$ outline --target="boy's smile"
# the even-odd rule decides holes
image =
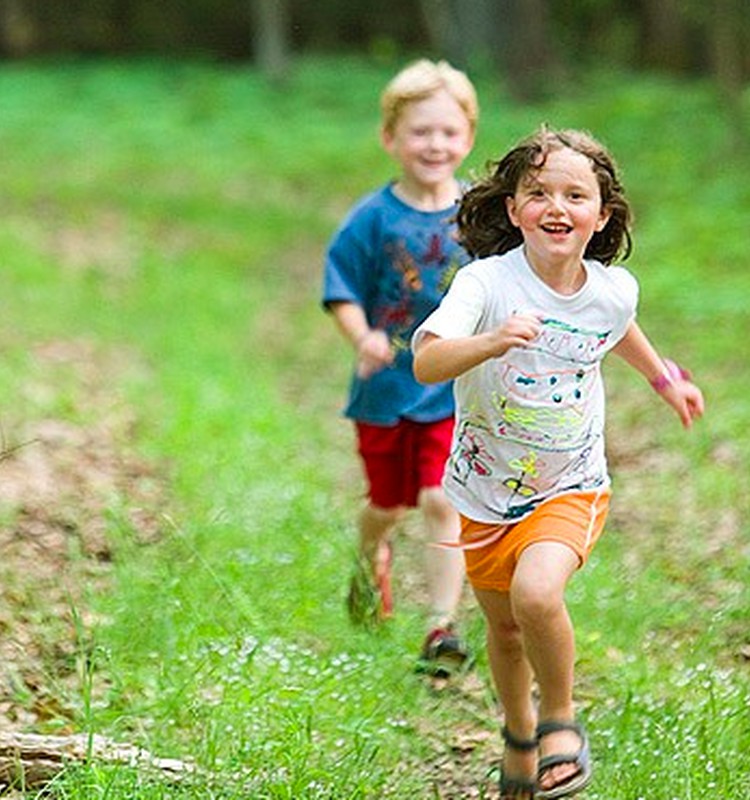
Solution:
[[[452,205],[457,197],[455,173],[471,149],[473,142],[473,130],[461,106],[446,90],[440,89],[426,98],[407,103],[392,130],[384,130],[382,135],[384,148],[401,165],[402,173],[398,181],[398,190],[417,205],[435,205],[436,210]]]

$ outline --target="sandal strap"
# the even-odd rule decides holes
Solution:
[[[576,733],[583,740],[585,737],[583,726],[579,723],[575,721],[555,720],[547,720],[539,723],[536,730],[537,741],[547,735],[562,731],[571,731]]]
[[[537,786],[535,781],[531,781],[523,779],[513,778],[508,778],[502,775],[499,786],[501,797],[509,795],[526,794],[532,800],[535,796]]]
[[[571,764],[582,768],[580,753],[571,753],[567,754],[556,754],[540,758],[538,764],[538,770],[540,773],[550,769],[555,766],[566,764]]]
[[[517,751],[528,752],[537,748],[538,746],[538,739],[521,739],[512,734],[506,726],[502,728],[501,734],[504,741],[508,747]]]

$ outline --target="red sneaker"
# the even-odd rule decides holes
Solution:
[[[417,672],[425,673],[435,677],[447,678],[459,672],[469,669],[473,663],[473,657],[470,651],[450,625],[443,628],[432,629],[426,638],[417,665]]]

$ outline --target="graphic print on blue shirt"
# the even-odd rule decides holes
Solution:
[[[324,303],[353,302],[364,308],[370,326],[387,332],[395,357],[394,363],[364,380],[353,374],[345,415],[370,424],[395,424],[401,417],[428,423],[451,416],[454,406],[451,382],[423,386],[413,377],[410,344],[413,331],[438,305],[456,273],[470,259],[456,239],[455,207],[437,212],[420,211],[405,205],[387,185],[363,199],[353,210],[332,239],[327,253],[323,299]]]

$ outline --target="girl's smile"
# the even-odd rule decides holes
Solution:
[[[592,236],[605,227],[610,215],[609,210],[602,206],[600,187],[590,161],[583,154],[565,147],[549,151],[542,167],[521,180],[513,197],[507,198],[506,203],[509,219],[522,232],[528,261],[541,278],[563,293],[577,290],[585,278],[582,268],[583,255]]]

